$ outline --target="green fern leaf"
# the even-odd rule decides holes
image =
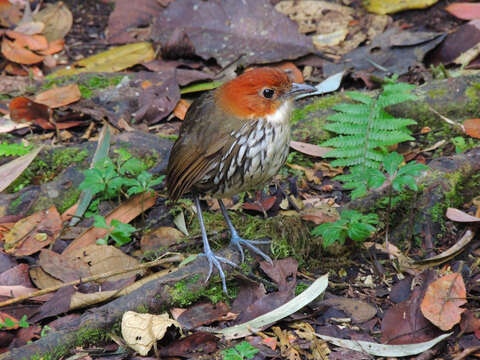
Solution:
[[[21,156],[26,154],[31,150],[32,146],[30,145],[26,146],[22,144],[11,143],[11,144],[4,142],[0,144],[0,156]]]

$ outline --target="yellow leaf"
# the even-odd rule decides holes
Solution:
[[[70,67],[59,70],[50,75],[49,78],[55,78],[61,76],[69,76],[84,72],[115,72],[123,70],[137,64],[150,61],[155,58],[155,53],[151,44],[147,42],[142,42],[140,43],[134,43],[112,48],[106,51],[76,62]]]
[[[382,15],[390,14],[406,10],[413,9],[421,9],[426,8],[438,2],[438,0],[368,0],[364,1],[365,8],[370,12]]]

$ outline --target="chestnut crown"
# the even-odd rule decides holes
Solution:
[[[224,84],[216,90],[215,94],[217,103],[225,112],[240,118],[249,119],[253,119],[273,114],[286,101],[290,101],[297,93],[295,85],[300,85],[293,83],[285,72],[278,69],[266,67],[251,70]],[[306,89],[308,85],[302,85]]]

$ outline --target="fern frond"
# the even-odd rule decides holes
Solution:
[[[320,146],[329,147],[339,148],[344,147],[355,147],[353,146],[359,147],[365,143],[365,139],[364,137],[352,136],[347,136],[339,135],[324,142],[320,144]]]
[[[346,92],[345,95],[353,100],[354,100],[366,105],[370,105],[372,104],[374,100],[370,97],[357,91],[348,91],[350,92]]]
[[[338,112],[350,114],[356,114],[361,115],[368,116],[369,112],[369,107],[364,104],[350,103],[342,103],[334,106],[333,109]]]
[[[338,135],[319,145],[333,147],[334,149],[327,153],[324,157],[335,158],[330,165],[337,166],[347,166],[355,170],[355,175],[350,178],[348,174],[338,179],[346,182],[349,188],[357,190],[361,188],[366,189],[370,186],[368,176],[364,179],[358,174],[368,174],[367,169],[378,170],[385,156],[388,152],[387,147],[395,144],[413,139],[407,127],[416,123],[413,119],[397,118],[386,112],[385,108],[391,105],[397,104],[417,98],[410,92],[415,86],[404,83],[395,83],[391,81],[384,85],[381,94],[374,98],[358,92],[349,92],[345,94],[357,103],[350,104],[338,104],[333,108],[337,112],[326,119],[330,122],[323,128]]]

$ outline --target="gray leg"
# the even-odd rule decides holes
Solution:
[[[239,250],[241,254],[241,259],[243,263],[244,259],[244,252],[241,245],[245,246],[254,252],[262,256],[267,262],[272,263],[271,258],[253,244],[267,244],[271,241],[260,241],[258,240],[254,241],[250,240],[246,240],[240,237],[237,232],[232,223],[228,215],[226,208],[221,199],[218,199],[219,204],[223,215],[225,219],[231,233],[231,243],[236,246]]]
[[[204,248],[204,255],[207,259],[209,263],[209,271],[206,280],[207,282],[213,271],[213,264],[218,269],[222,282],[223,291],[228,295],[226,284],[226,280],[225,275],[221,266],[222,262],[230,265],[236,267],[237,265],[231,261],[223,257],[216,256],[211,249],[209,244],[205,227],[201,208],[198,196],[194,194],[194,201],[196,206],[202,237]]]

